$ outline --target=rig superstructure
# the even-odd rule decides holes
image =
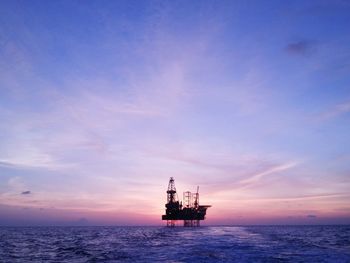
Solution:
[[[174,178],[170,176],[167,192],[167,202],[165,206],[166,208],[166,214],[162,216],[162,220],[167,220],[167,226],[174,226],[177,220],[184,220],[184,226],[200,226],[200,220],[204,220],[206,214],[207,208],[212,207],[209,205],[199,205],[199,187],[197,187],[197,193],[192,193],[188,191],[183,193],[183,202],[179,202],[176,190]]]

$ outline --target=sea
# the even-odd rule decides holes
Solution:
[[[0,262],[119,262],[257,262],[350,262],[350,226],[203,226],[194,228],[174,227],[38,227],[0,227]]]

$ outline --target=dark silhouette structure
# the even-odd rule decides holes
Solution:
[[[183,193],[183,203],[179,202],[173,177],[170,177],[167,193],[166,214],[162,216],[162,220],[167,220],[167,226],[175,226],[175,222],[178,220],[184,220],[184,226],[200,226],[200,220],[204,220],[205,218],[207,208],[212,207],[209,205],[199,205],[199,186],[196,193],[192,193],[188,191]]]

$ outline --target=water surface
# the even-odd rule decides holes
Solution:
[[[177,227],[173,228],[161,227],[0,227],[0,262],[155,262],[350,262],[350,226],[252,226],[250,227],[211,227],[189,228]]]

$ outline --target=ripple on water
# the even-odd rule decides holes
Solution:
[[[20,228],[0,227],[0,262],[214,262],[350,262],[350,226],[256,226],[254,227],[206,227],[196,228],[136,227],[36,227]]]

